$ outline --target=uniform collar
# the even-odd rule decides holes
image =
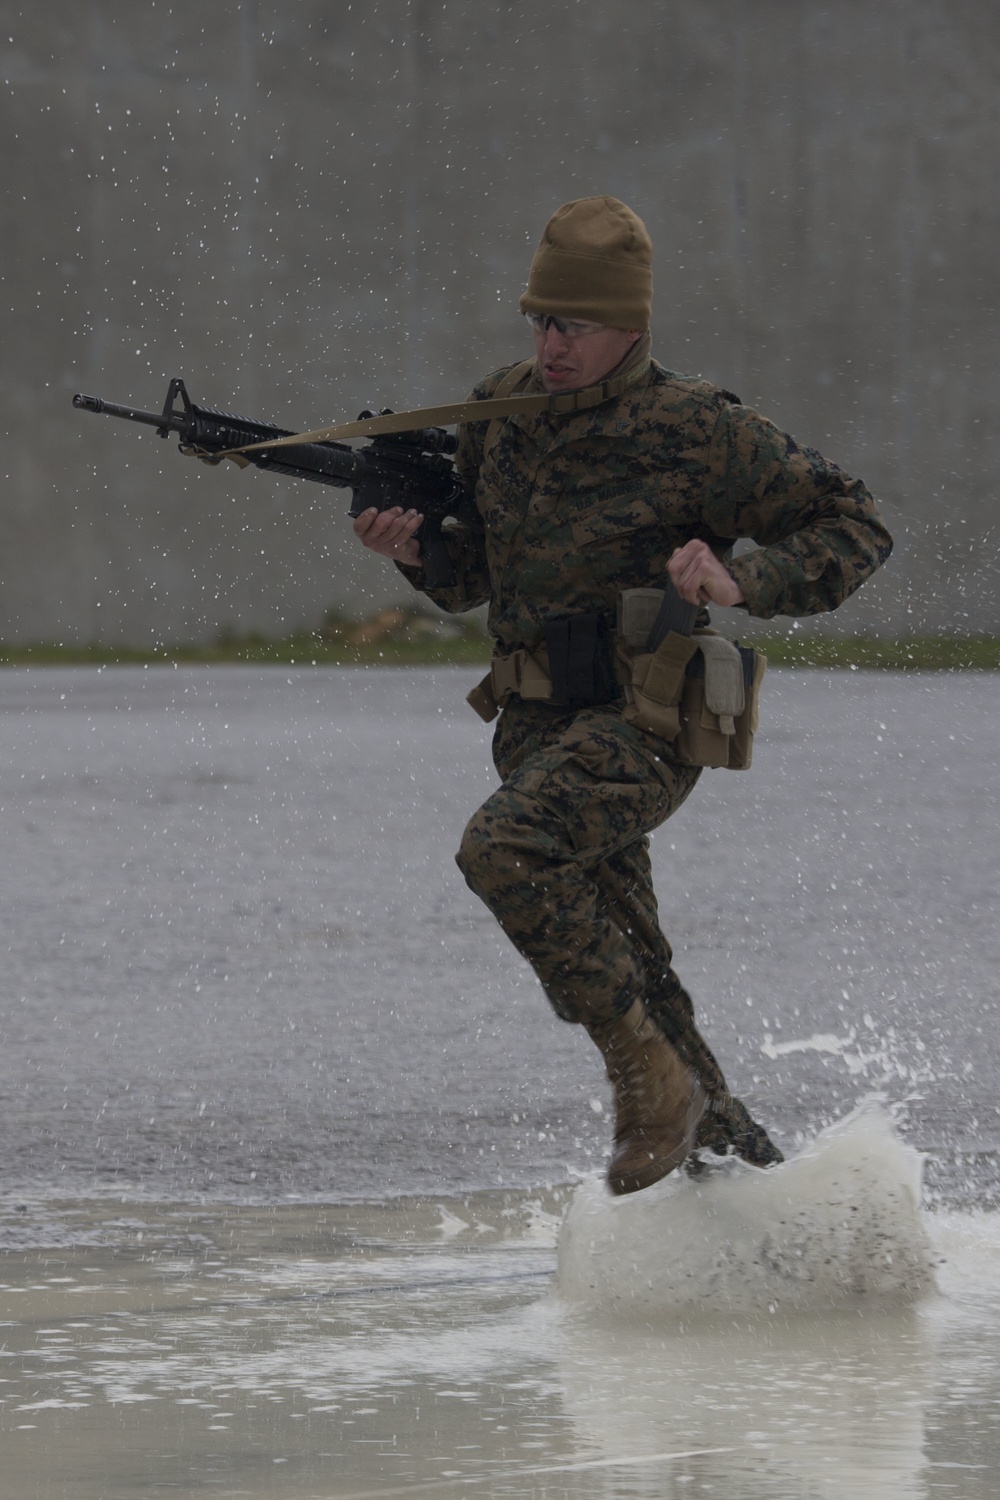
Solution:
[[[647,331],[631,348],[623,361],[599,384],[555,398],[556,409],[536,416],[516,416],[512,420],[528,434],[549,449],[584,437],[597,435],[615,437],[630,429],[637,416],[638,403],[648,384],[652,368],[650,335]],[[535,363],[519,393],[530,394],[544,390]]]
[[[651,364],[651,335],[647,330],[630,348],[621,362],[599,383],[583,389],[552,395],[549,415],[558,418],[592,410],[624,394],[630,389],[646,382]],[[523,394],[545,392],[536,360],[533,364]]]

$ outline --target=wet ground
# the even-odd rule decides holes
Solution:
[[[911,1301],[869,1295],[797,1314],[706,1307],[704,1321],[611,1318],[561,1294],[555,1273],[559,1222],[576,1184],[599,1171],[608,1137],[607,1094],[586,1038],[551,1019],[531,977],[463,886],[451,858],[466,817],[493,786],[486,731],[461,701],[473,674],[294,669],[9,670],[0,676],[0,817],[6,960],[3,977],[0,1422],[10,1493],[39,1500],[116,1500],[137,1495],[364,1496],[425,1493],[530,1496],[988,1496],[997,1461],[998,1183],[997,893],[1000,874],[993,809],[1000,688],[993,676],[771,673],[753,772],[712,772],[653,848],[664,922],[708,1033],[736,1086],[793,1153],[872,1093],[882,1097],[901,1139],[924,1152],[924,1216],[936,1264],[936,1288]]]

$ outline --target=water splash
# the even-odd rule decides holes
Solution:
[[[722,1316],[822,1311],[862,1300],[904,1302],[917,1300],[932,1284],[932,1251],[920,1210],[921,1158],[898,1138],[886,1113],[869,1103],[823,1133],[785,1164],[762,1173],[734,1159],[696,1179],[677,1174],[641,1193],[616,1200],[598,1180],[587,1180],[576,1192],[564,1219],[558,1246],[558,1289],[562,1297],[591,1311],[686,1323]]]

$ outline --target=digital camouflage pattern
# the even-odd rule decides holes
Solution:
[[[625,588],[662,586],[671,552],[695,537],[707,542],[739,581],[751,616],[804,615],[835,609],[890,555],[892,542],[867,488],[727,394],[703,381],[670,373],[652,360],[624,393],[586,412],[508,419],[484,454],[487,422],[462,427],[456,464],[474,495],[479,520],[445,531],[457,578],[455,587],[425,592],[449,612],[489,604],[489,629],[500,653],[540,645],[548,618],[597,610],[613,623],[618,593]],[[502,784],[470,821],[457,859],[465,877],[533,967],[559,1016],[586,1024],[625,1010],[636,996],[696,1073],[712,1103],[698,1131],[699,1146],[735,1150],[758,1165],[781,1157],[726,1086],[721,1070],[695,1026],[691,1001],[671,968],[671,950],[659,925],[648,851],[648,834],[682,805],[701,773],[676,761],[667,742],[624,722],[616,704],[573,712],[513,697],[501,715],[493,747]],[[491,397],[508,366],[476,387],[476,399]],[[740,537],[755,541],[757,549],[733,560],[732,548]],[[419,570],[406,569],[415,588],[425,587]]]
[[[624,1011],[668,971],[671,954],[657,922],[646,833],[666,820],[690,794],[701,772],[665,757],[656,738],[626,723],[614,708],[600,707],[573,712],[515,698],[501,716],[494,741],[494,758],[503,783],[469,822],[457,860],[464,875],[516,946],[533,965],[557,1013],[567,1021],[594,1022]]]
[[[672,374],[652,360],[647,376],[616,399],[582,413],[510,418],[483,459],[487,423],[461,427],[456,465],[473,493],[482,525],[458,525],[445,532],[458,579],[455,587],[429,593],[444,610],[459,611],[489,603],[488,629],[502,651],[537,647],[551,615],[596,609],[614,621],[618,592],[627,587],[660,587],[671,552],[695,537],[707,542],[738,578],[751,616],[804,615],[835,609],[888,558],[892,543],[869,491],[815,451],[800,445],[728,393],[698,379]],[[509,365],[477,386],[474,399],[491,397]],[[756,541],[758,550],[732,560],[731,549],[740,537]]]
[[[495,735],[494,758],[503,783],[469,822],[456,860],[470,886],[489,908],[513,943],[534,967],[556,1012],[567,1021],[596,1024],[641,998],[648,1013],[698,1078],[711,1103],[698,1129],[697,1145],[721,1153],[734,1146],[744,1158],[761,1166],[781,1159],[766,1134],[728,1090],[722,1070],[696,1027],[692,1002],[672,968],[672,952],[660,926],[652,882],[647,833],[680,808],[702,771],[665,758],[655,737],[625,723],[613,708],[595,708],[569,713],[543,703],[513,699],[503,713]]]

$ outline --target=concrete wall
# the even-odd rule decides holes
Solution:
[[[463,394],[476,375],[528,350],[514,308],[538,231],[554,206],[576,195],[611,191],[644,215],[657,248],[654,348],[665,364],[716,379],[866,480],[881,497],[900,541],[892,567],[838,617],[842,628],[995,628],[998,188],[1000,10],[983,0],[678,0],[625,7],[602,0],[514,0],[497,11],[477,0],[55,0],[33,6],[1,0],[0,32],[3,126],[3,463],[0,639],[172,640],[317,623],[331,604],[358,614],[401,592],[394,575],[353,546],[342,492],[185,461],[152,433],[72,410],[77,389],[151,409],[161,406],[169,376],[184,375],[194,399],[299,427],[352,416],[364,405],[404,406]]]

